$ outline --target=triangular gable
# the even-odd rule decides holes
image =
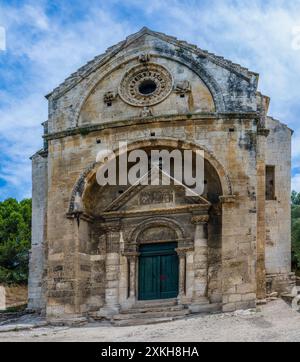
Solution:
[[[126,190],[119,196],[114,200],[105,208],[104,212],[110,212],[122,210],[126,205],[132,204],[132,206],[139,196],[145,199],[152,194],[157,200],[156,201],[157,204],[164,204],[169,206],[177,204],[179,200],[177,198],[179,194],[174,191],[177,190],[182,189],[183,193],[181,192],[180,200],[181,204],[190,205],[195,204],[202,205],[211,206],[210,202],[203,197],[195,194],[195,196],[186,196],[185,193],[187,187],[181,183],[178,182],[179,185],[172,185],[174,183],[174,179],[169,175],[158,168],[157,175],[155,175],[163,180],[164,179],[170,181],[171,185],[169,186],[165,185],[154,186],[150,185],[141,185],[141,181],[145,178],[149,178],[153,169],[141,178],[137,184],[131,186]],[[168,194],[173,193],[173,199],[171,202],[171,198]],[[160,203],[160,196],[162,201]]]
[[[210,61],[237,74],[250,79],[253,75],[258,76],[258,74],[250,71],[246,68],[222,57],[201,49],[194,44],[190,44],[185,41],[178,40],[176,37],[169,36],[165,34],[153,31],[145,27],[136,33],[129,36],[124,40],[113,46],[108,48],[105,53],[97,56],[75,72],[50,93],[45,97],[48,99],[52,97],[56,98],[70,89],[80,82],[84,78],[107,62],[121,51],[128,47],[142,37],[148,35],[155,37],[161,40],[196,54],[199,57],[206,58]]]

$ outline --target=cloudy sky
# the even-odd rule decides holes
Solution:
[[[153,0],[149,1],[135,0],[85,0],[0,0],[0,26],[6,29],[6,51],[0,51],[0,200],[10,197],[20,199],[31,196],[31,174],[29,157],[42,146],[42,128],[40,124],[47,119],[47,104],[44,96],[80,66],[109,47],[145,26],[157,31],[173,35],[243,65],[260,74],[259,90],[272,97],[270,115],[281,120],[295,130],[293,145],[293,168],[292,187],[300,192],[300,96],[299,92],[300,76],[300,0],[283,1],[279,0]]]

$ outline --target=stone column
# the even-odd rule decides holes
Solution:
[[[185,298],[186,290],[186,249],[177,248],[176,251],[178,255],[179,259],[179,287],[178,302],[181,303],[182,303],[184,296]]]
[[[137,253],[133,253],[128,256],[129,258],[129,298],[135,302],[136,300],[136,268],[137,258],[139,255],[139,253],[135,252]]]
[[[105,269],[106,273],[105,300],[105,304],[103,308],[98,312],[99,316],[108,318],[114,315],[119,313],[120,308],[119,301],[119,284],[120,262],[120,253],[119,249],[120,241],[120,224],[112,224],[110,225],[105,225],[106,233],[107,231],[106,265]]]
[[[183,249],[177,248],[176,251],[178,255],[179,261],[179,287],[178,302],[181,303],[182,301],[182,299],[185,295],[185,287],[186,263],[186,255],[185,257],[186,252],[185,249]]]
[[[208,247],[207,228],[207,224],[209,219],[209,215],[196,215],[198,216],[193,216],[191,221],[195,226],[194,249],[194,264],[195,276],[194,281],[193,304],[197,305],[202,304],[208,304],[209,302],[207,297],[208,275]]]

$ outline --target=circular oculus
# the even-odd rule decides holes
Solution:
[[[173,80],[169,71],[163,66],[153,63],[147,63],[145,64],[136,66],[130,69],[124,76],[119,87],[119,95],[125,102],[131,105],[143,107],[154,105],[164,100],[171,92],[173,88]]]

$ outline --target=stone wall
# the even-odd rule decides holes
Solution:
[[[266,207],[266,270],[269,275],[269,290],[281,292],[290,290],[288,279],[294,278],[291,274],[291,207],[290,203],[291,187],[290,181],[291,169],[291,140],[292,132],[289,128],[273,118],[267,118],[267,128],[270,129],[270,134],[267,139],[266,160],[267,165],[275,166],[275,196],[274,200],[266,200]],[[271,284],[274,279],[273,286]]]
[[[46,234],[47,220],[46,216],[47,210],[47,196],[48,174],[48,161],[46,155],[38,153],[32,157],[32,241],[30,253],[29,275],[28,294],[28,308],[34,310],[45,311],[46,305],[46,298],[47,282],[46,269],[47,239]]]
[[[28,288],[25,286],[0,286],[0,311],[15,307],[22,306],[26,305],[28,300]]]
[[[255,159],[255,120],[244,120],[242,129],[240,129],[240,121],[235,119],[216,119],[213,123],[209,120],[182,121],[163,126],[151,125],[151,131],[155,131],[157,135],[163,134],[169,141],[174,134],[181,134],[180,139],[187,139],[195,144],[206,146],[230,173],[233,192],[237,195],[235,203],[224,204],[224,209],[222,235],[222,273],[219,267],[214,268],[212,262],[210,272],[212,276],[211,287],[215,292],[210,292],[212,299],[216,301],[224,294],[223,302],[228,305],[229,309],[253,304],[255,300],[255,237],[256,233],[255,210],[255,194],[256,190],[255,177],[256,170]],[[67,310],[80,313],[82,300],[86,304],[93,305],[94,309],[101,304],[101,295],[81,299],[80,292],[75,298],[76,290],[74,280],[81,285],[85,285],[88,279],[86,272],[78,271],[80,278],[76,277],[76,260],[86,260],[87,256],[82,255],[91,253],[84,247],[88,242],[82,240],[87,238],[81,236],[77,249],[74,244],[74,236],[79,232],[76,220],[66,220],[66,214],[69,208],[70,199],[74,186],[87,165],[93,163],[97,153],[97,139],[101,138],[102,142],[106,142],[113,148],[117,147],[118,141],[125,140],[132,142],[142,141],[149,136],[150,129],[124,127],[120,128],[109,128],[102,132],[97,132],[86,135],[78,135],[49,142],[49,163],[50,167],[49,194],[48,232],[49,250],[49,278],[53,280],[57,279],[52,272],[52,258],[59,254],[63,264],[59,292],[52,292],[52,288],[58,288],[51,281],[49,285],[51,297],[48,301],[48,311],[52,310],[50,306],[53,302],[54,311],[58,312],[58,305],[72,305],[77,297],[77,309],[63,307],[63,313]],[[210,258],[220,264],[220,247],[216,249],[212,248],[213,240],[210,249]],[[95,267],[101,264],[102,256],[91,256]],[[247,144],[250,136],[253,143],[251,147]],[[91,288],[100,291],[95,283]],[[236,132],[230,132],[228,128],[233,128]]]

